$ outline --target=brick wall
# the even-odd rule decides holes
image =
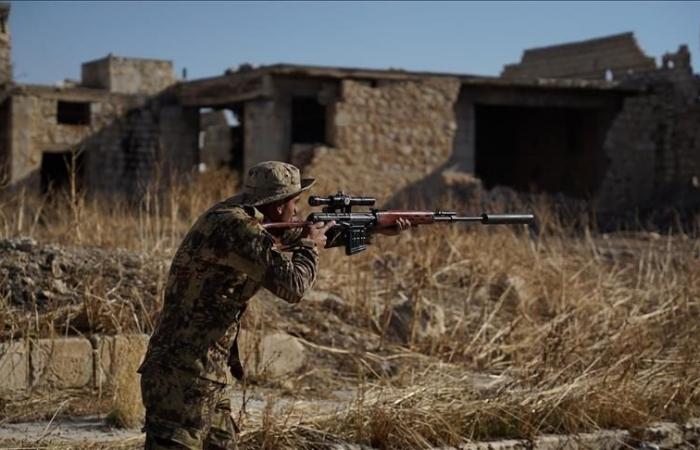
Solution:
[[[441,78],[414,82],[398,82],[375,87],[349,80],[342,81],[340,100],[331,106],[329,130],[329,139],[333,147],[320,149],[305,172],[319,179],[315,193],[332,193],[342,189],[356,195],[374,195],[380,204],[390,198],[394,192],[421,179],[446,162],[450,157],[456,129],[454,107],[461,86],[457,79]]]

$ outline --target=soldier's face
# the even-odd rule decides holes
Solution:
[[[297,207],[300,197],[298,196],[293,198],[281,205],[282,207],[280,213],[280,217],[279,221],[284,222],[292,221],[295,217],[297,213]]]

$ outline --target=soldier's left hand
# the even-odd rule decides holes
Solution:
[[[398,219],[394,227],[383,228],[377,232],[387,236],[394,236],[398,235],[402,231],[409,229],[412,225],[409,219]]]

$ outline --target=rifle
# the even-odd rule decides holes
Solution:
[[[305,221],[282,222],[262,224],[266,230],[282,230],[309,226],[314,223],[335,221],[336,225],[327,231],[327,248],[337,246],[344,245],[346,255],[352,255],[367,249],[369,236],[374,232],[381,229],[395,227],[398,220],[403,219],[408,220],[412,226],[425,224],[465,222],[477,222],[488,225],[503,224],[523,224],[534,225],[535,219],[534,214],[490,214],[484,213],[478,216],[459,216],[456,212],[450,211],[381,210],[373,208],[367,211],[355,212],[351,211],[353,206],[374,206],[376,199],[371,197],[356,197],[340,192],[329,196],[310,196],[308,205],[315,206],[324,206],[321,212],[311,212]]]

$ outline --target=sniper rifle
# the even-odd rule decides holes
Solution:
[[[340,192],[329,196],[310,196],[308,205],[315,206],[324,206],[321,212],[311,212],[305,221],[279,222],[262,224],[265,229],[271,231],[279,231],[308,226],[314,223],[335,221],[336,225],[326,231],[327,241],[326,247],[345,246],[345,253],[350,256],[366,249],[368,245],[370,235],[378,230],[395,227],[399,218],[409,221],[412,226],[439,223],[476,222],[487,225],[506,224],[521,224],[534,225],[535,219],[534,214],[490,214],[484,213],[478,216],[460,216],[456,212],[448,211],[381,210],[373,208],[366,211],[352,211],[353,206],[374,206],[376,199],[371,197],[356,197]]]

